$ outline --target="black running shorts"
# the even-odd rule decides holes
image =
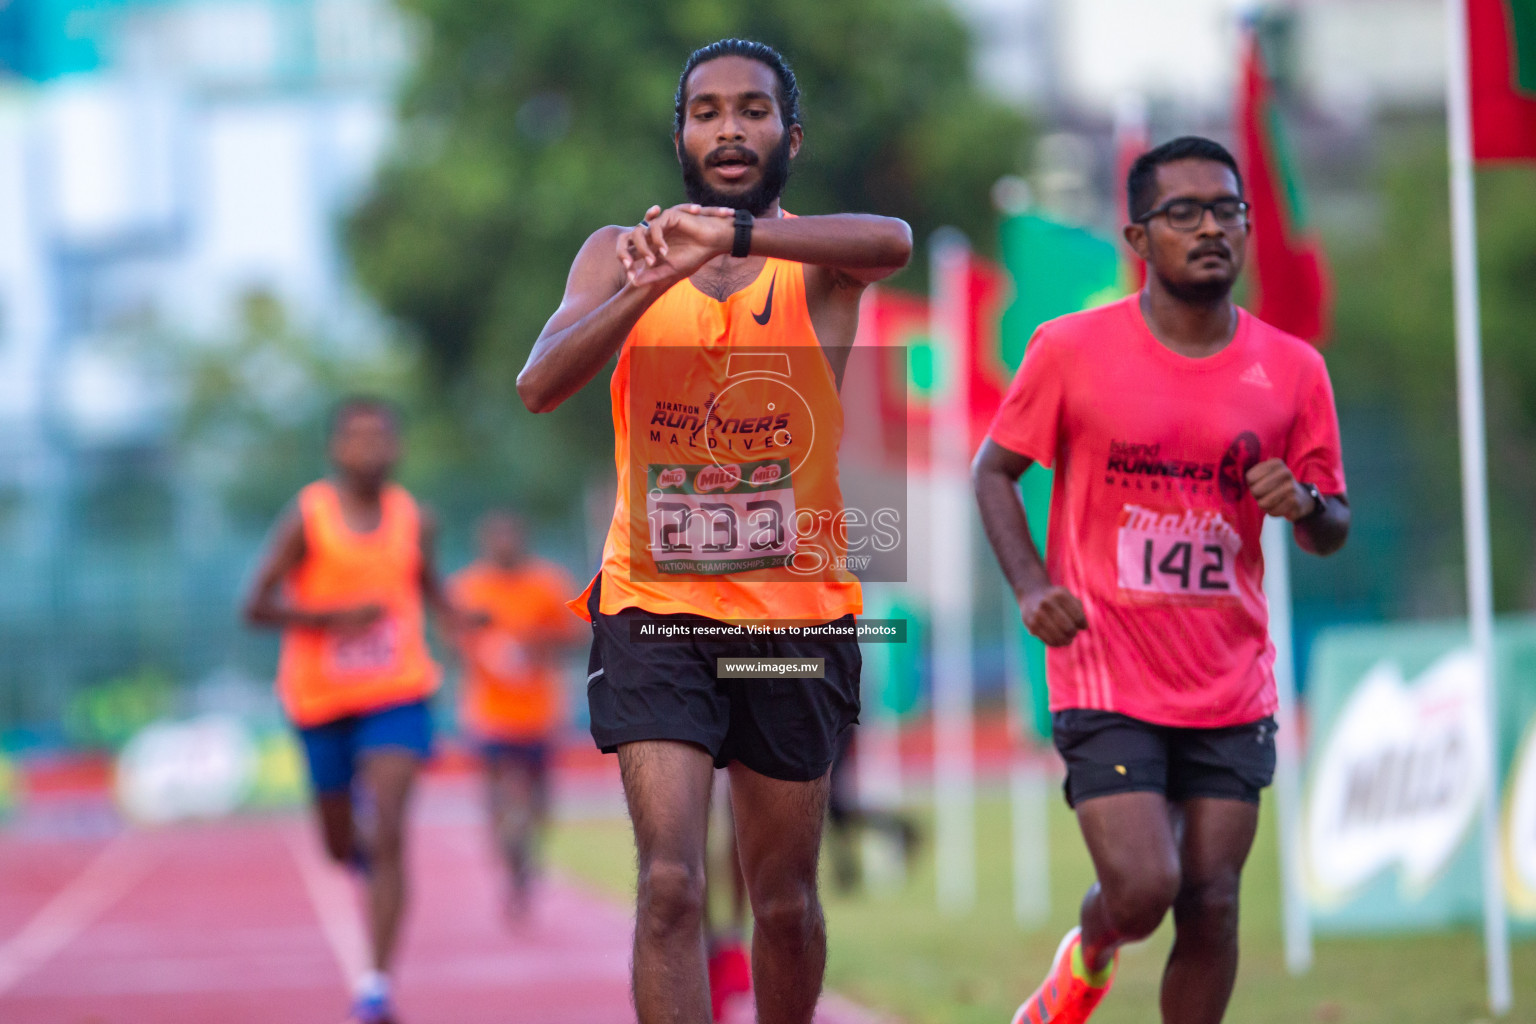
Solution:
[[[710,621],[697,615],[662,615],[631,607],[609,616],[599,613],[599,588],[594,584],[588,606],[594,628],[587,685],[592,736],[603,753],[614,753],[621,744],[646,740],[670,740],[695,744],[709,752],[718,768],[735,761],[760,774],[787,782],[816,780],[828,771],[842,736],[858,721],[861,660],[858,644],[851,640],[772,638],[763,639],[635,641],[631,635],[632,622],[681,623]],[[824,658],[825,678],[716,678],[719,657]]]
[[[1156,725],[1118,713],[1087,709],[1065,709],[1052,714],[1053,740],[1068,768],[1064,788],[1068,805],[1110,794],[1138,791],[1158,792],[1174,803],[1194,797],[1214,797],[1258,803],[1260,791],[1271,783],[1276,761],[1274,718],[1224,728],[1182,728]]]

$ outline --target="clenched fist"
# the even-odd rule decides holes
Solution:
[[[1260,507],[1267,515],[1284,518],[1292,522],[1311,514],[1316,508],[1316,503],[1310,494],[1295,478],[1288,466],[1280,458],[1272,458],[1254,465],[1248,472],[1246,478],[1250,492]]]
[[[1079,632],[1087,629],[1087,622],[1082,604],[1076,596],[1063,587],[1051,586],[1020,598],[1020,605],[1023,621],[1028,631],[1049,646],[1058,647],[1068,645]]]

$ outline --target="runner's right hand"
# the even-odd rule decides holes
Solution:
[[[364,605],[330,610],[322,613],[318,616],[320,628],[343,635],[355,635],[363,632],[373,625],[383,616],[385,609],[378,602]]]
[[[734,239],[734,210],[724,207],[708,207],[695,204],[683,204],[663,210],[658,206],[651,206],[641,224],[624,232],[617,240],[616,253],[632,286],[646,286],[660,283],[668,286],[691,275],[714,257],[730,252]]]
[[[1051,586],[1022,597],[1019,602],[1023,620],[1028,631],[1049,646],[1067,646],[1079,632],[1088,629],[1082,603],[1067,588]]]

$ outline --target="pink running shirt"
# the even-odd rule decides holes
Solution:
[[[1155,340],[1133,295],[1122,301],[1041,324],[988,432],[994,442],[1055,470],[1046,559],[1051,579],[1081,599],[1089,627],[1064,648],[1047,648],[1050,709],[1084,708],[1114,711],[1159,725],[1211,728],[1252,722],[1276,710],[1260,544],[1263,514],[1247,490],[1245,472],[1258,461],[1281,456],[1298,479],[1331,496],[1346,493],[1336,414],[1324,360],[1312,347],[1240,310],[1236,335],[1222,351],[1201,360],[1178,355]]]

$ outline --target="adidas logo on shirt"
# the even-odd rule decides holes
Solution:
[[[1260,363],[1256,362],[1241,374],[1239,380],[1244,383],[1271,390],[1273,386],[1265,371]]]

